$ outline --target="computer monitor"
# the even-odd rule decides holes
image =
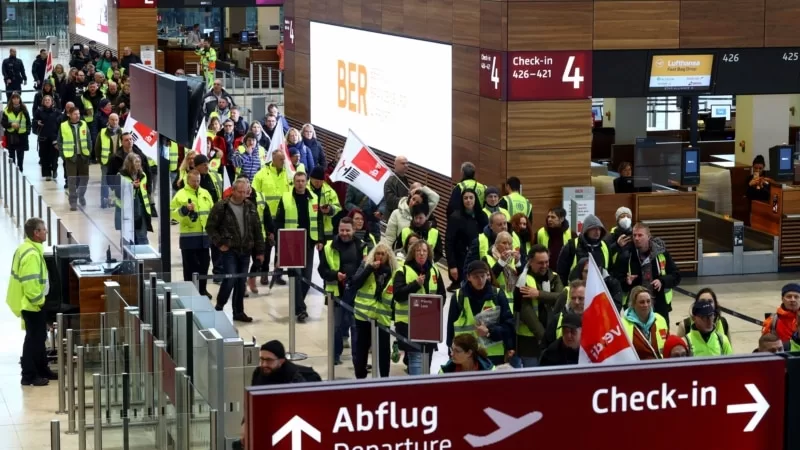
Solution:
[[[711,112],[710,116],[713,118],[720,118],[724,117],[726,121],[731,119],[731,105],[710,105]]]
[[[769,170],[770,174],[774,180],[783,182],[788,181],[793,181],[794,177],[794,171],[793,148],[788,145],[777,145],[779,146],[774,146],[769,149],[769,159],[770,165]]]
[[[603,106],[592,106],[592,115],[594,119],[594,121],[602,121],[603,110]]]
[[[240,43],[243,44],[248,44],[250,40],[250,32],[246,30],[242,30],[240,33]]]
[[[683,149],[682,148],[681,161],[681,175],[680,184],[683,186],[697,186],[700,182],[700,160],[699,149],[694,147],[688,147]]]
[[[726,119],[723,117],[712,117],[714,116],[703,119],[705,126],[705,132],[724,132],[726,123]]]

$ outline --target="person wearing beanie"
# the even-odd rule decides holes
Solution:
[[[333,238],[334,232],[334,217],[338,215],[342,209],[337,193],[333,189],[325,180],[325,169],[320,166],[316,166],[309,172],[311,189],[317,198],[318,204],[318,210],[322,218],[324,240],[329,240]]]
[[[546,221],[546,226],[540,228],[536,233],[535,242],[547,248],[551,256],[549,266],[552,270],[557,270],[558,259],[562,249],[568,242],[576,237],[575,233],[570,229],[569,222],[566,218],[566,210],[561,206],[552,208],[548,211]]]
[[[692,307],[692,319],[693,323],[690,330],[683,339],[687,346],[688,352],[691,356],[702,357],[730,355],[733,351],[730,341],[727,336],[717,330],[715,324],[717,312],[714,307],[713,303],[705,301],[695,301]]]
[[[401,233],[401,242],[405,242],[408,237],[412,234],[417,234],[421,238],[427,241],[433,250],[435,261],[439,261],[443,256],[443,241],[438,229],[434,227],[432,222],[429,219],[428,205],[424,203],[414,205],[411,209],[412,220],[408,227],[404,228]]]
[[[491,186],[486,188],[484,205],[483,210],[487,217],[491,216],[495,212],[502,212],[506,217],[506,221],[511,221],[511,216],[507,210],[499,206],[500,198],[500,193],[499,189],[493,186]],[[453,211],[461,209],[461,200],[459,197],[459,206]]]
[[[680,273],[673,259],[661,239],[652,237],[648,226],[642,223],[637,223],[633,228],[632,242],[634,247],[626,258],[618,258],[614,268],[614,276],[619,282],[626,296],[623,300],[623,306],[627,307],[627,295],[635,286],[644,286],[650,293],[653,301],[654,311],[666,319],[670,325],[669,314],[672,310],[672,289],[680,284],[681,278]]]
[[[783,286],[781,293],[781,304],[773,314],[763,322],[762,334],[771,333],[777,335],[784,344],[785,348],[788,349],[792,336],[797,330],[797,316],[800,309],[800,284],[796,283],[789,283]]]
[[[254,370],[251,382],[252,386],[260,386],[282,384],[302,383],[306,381],[301,372],[299,367],[286,359],[286,353],[284,345],[279,340],[272,340],[262,345],[260,349],[260,359],[259,366]]]
[[[307,171],[305,165],[301,161],[300,157],[301,153],[297,148],[289,148],[288,150],[290,161],[296,172],[301,172],[306,173]]]
[[[608,270],[611,264],[609,246],[602,240],[606,234],[606,230],[601,221],[594,215],[589,214],[583,221],[583,229],[580,236],[570,240],[565,244],[558,257],[557,266],[557,271],[564,285],[569,284],[569,274],[577,265],[579,259],[591,255],[601,270]]]
[[[688,347],[685,341],[679,337],[675,335],[670,334],[665,341],[663,351],[663,358],[669,358],[686,357],[691,356],[688,351]]]
[[[757,201],[769,203],[770,199],[770,182],[769,175],[765,169],[765,158],[761,155],[757,155],[754,159],[752,164],[751,175],[748,176],[747,183],[746,195],[749,201]]]
[[[451,349],[454,336],[465,334],[472,334],[486,350],[488,359],[495,365],[504,364],[514,348],[514,319],[506,296],[502,289],[495,288],[490,281],[491,276],[489,266],[481,260],[469,263],[465,271],[466,275],[466,280],[454,294],[450,302],[447,323],[447,346]]]
[[[615,225],[605,237],[604,240],[608,246],[611,257],[611,264],[614,265],[621,255],[624,260],[632,248],[632,213],[629,208],[622,206],[617,209],[615,215]]]
[[[437,193],[428,187],[417,183],[412,183],[407,196],[400,199],[395,210],[391,212],[387,224],[386,230],[381,241],[395,250],[403,245],[400,236],[403,229],[409,226],[412,220],[411,208],[415,205],[424,203],[428,205],[429,218],[437,206],[441,197]]]
[[[461,181],[454,186],[447,207],[446,214],[448,216],[461,207],[461,193],[466,189],[470,189],[476,192],[478,204],[478,208],[483,208],[484,199],[485,199],[486,186],[475,179],[476,172],[476,168],[474,163],[468,161],[461,164]]]

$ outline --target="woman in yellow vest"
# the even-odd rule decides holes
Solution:
[[[561,207],[554,207],[548,211],[546,219],[546,226],[540,228],[537,232],[535,238],[535,243],[540,244],[545,247],[550,251],[550,268],[557,271],[557,261],[562,248],[571,240],[575,238],[576,234],[570,229],[570,224],[566,217],[566,210]]]
[[[455,337],[451,346],[450,351],[451,359],[440,367],[439,374],[479,371],[492,371],[496,370],[496,366],[490,361],[487,355],[486,349],[480,346],[476,337],[470,334],[462,334]]]
[[[632,289],[630,297],[630,306],[621,316],[622,324],[638,355],[640,360],[661,359],[661,354],[666,339],[669,333],[668,325],[664,317],[653,311],[653,302],[650,292],[642,286],[637,286]]]
[[[0,122],[5,132],[5,146],[8,150],[12,162],[14,162],[19,170],[22,171],[24,159],[24,154],[29,148],[28,138],[31,130],[31,119],[26,107],[22,102],[19,93],[15,91],[11,95],[10,100],[3,111],[2,118]]]
[[[733,351],[730,341],[726,335],[716,329],[715,322],[717,313],[712,303],[703,301],[695,301],[692,307],[692,324],[690,330],[683,339],[686,343],[691,356],[702,357],[731,355]]]
[[[409,326],[408,303],[410,294],[432,294],[444,297],[445,293],[444,285],[441,281],[439,273],[432,259],[433,253],[428,243],[423,240],[418,240],[409,250],[402,268],[398,270],[394,277],[393,288],[393,301],[395,312],[395,329],[397,333],[407,339]],[[422,357],[430,358],[437,344],[416,344],[412,347],[409,343],[411,341],[402,340],[398,347],[408,355],[408,375],[422,375]]]
[[[361,240],[365,247],[365,252],[369,252],[376,246],[377,242],[376,237],[365,228],[366,221],[362,210],[355,208],[350,210],[347,216],[353,220],[354,232],[354,236],[360,240]]]
[[[194,150],[187,150],[184,157],[178,170],[178,176],[174,183],[173,188],[177,191],[185,187],[186,183],[185,179],[187,174],[194,169],[194,159],[197,154]]]
[[[487,255],[481,259],[490,267],[492,285],[504,292],[509,302],[509,307],[513,312],[513,299],[514,291],[518,278],[524,267],[524,263],[521,260],[520,256],[513,247],[513,241],[510,233],[506,232],[502,232],[497,235],[494,244]]]
[[[390,343],[390,336],[386,331],[380,330],[377,343],[371,343],[372,334],[369,319],[375,320],[381,327],[390,328],[392,318],[393,277],[398,265],[393,256],[391,248],[384,244],[377,244],[367,255],[365,260],[352,279],[350,288],[356,291],[354,307],[355,311],[355,324],[356,332],[353,336],[353,361],[356,379],[366,378],[369,350],[371,346],[377,351],[379,368],[372,368],[379,371],[381,377],[389,377]]]
[[[147,190],[147,175],[142,169],[142,164],[138,155],[134,153],[129,153],[124,160],[123,166],[119,173],[120,178],[129,182],[132,186],[133,195],[132,206],[133,211],[123,211],[123,190],[126,184],[121,180],[117,183],[112,183],[112,188],[114,192],[115,216],[115,230],[122,230],[123,217],[132,219],[134,245],[145,245],[149,244],[147,233],[153,231],[151,220],[150,196]]]

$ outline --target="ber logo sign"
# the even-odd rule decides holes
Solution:
[[[346,109],[352,112],[362,115],[367,116],[367,84],[368,72],[365,65],[352,62],[348,62],[340,59],[337,64],[337,106],[342,109]]]
[[[708,450],[709,430],[714,430],[712,448],[760,450],[782,449],[784,428],[785,360],[772,354],[726,358],[684,359],[680,361],[644,362],[632,365],[591,364],[572,369],[507,371],[470,375],[417,377],[413,379],[320,383],[306,387],[248,388],[247,397],[248,438],[251,448],[289,450],[431,450],[464,449],[517,450],[529,448],[562,448],[567,435],[570,449],[617,450],[627,442],[647,442],[648,450],[674,450],[674,439],[653,439],[652,429],[664,423],[675,424],[681,431],[681,443],[688,450]],[[513,396],[473,395],[467,393],[502,391],[509,386],[518,386]],[[626,433],[619,433],[621,423]]]

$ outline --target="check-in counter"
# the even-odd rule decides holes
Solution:
[[[168,47],[164,49],[165,59],[165,73],[173,74],[179,69],[183,69],[186,74],[201,74],[200,63],[200,57],[195,53],[193,49],[183,48],[170,48]]]
[[[800,188],[773,183],[770,187],[770,203],[751,201],[751,225],[754,229],[766,232],[780,237],[779,256],[779,270],[790,270],[800,268]]]
[[[105,312],[118,318],[122,316],[122,307],[117,307],[112,311],[108,310],[105,295],[105,289],[104,282],[113,280],[119,284],[121,295],[129,302],[129,306],[135,306],[136,299],[138,299],[139,279],[137,274],[117,274],[107,273],[106,264],[100,263],[93,263],[83,264],[71,263],[68,275],[69,296],[70,304],[80,309],[80,324],[71,323],[73,327],[85,330],[83,338],[89,341],[99,338],[97,334],[91,331],[100,329],[99,313]],[[110,304],[119,306],[119,302]]]

